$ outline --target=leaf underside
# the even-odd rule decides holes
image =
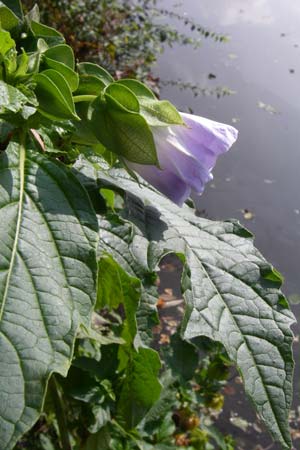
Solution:
[[[71,359],[76,332],[80,323],[89,323],[91,311],[95,300],[97,232],[98,228],[96,218],[86,193],[78,181],[69,170],[22,146],[12,141],[7,150],[0,155],[0,362],[0,450],[10,450],[22,434],[32,427],[41,412],[47,381],[52,371],[66,375]]]

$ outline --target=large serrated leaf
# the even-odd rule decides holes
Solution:
[[[6,151],[0,154],[0,362],[0,450],[12,449],[18,438],[32,426],[41,412],[47,381],[52,372],[57,372],[65,376],[69,367],[76,333],[80,323],[89,324],[92,307],[95,301],[95,290],[97,269],[96,254],[98,227],[95,215],[85,190],[69,170],[24,147],[16,142],[11,142]]]
[[[215,222],[197,217],[189,207],[179,208],[140,179],[140,185],[123,171],[113,170],[108,173],[98,172],[98,185],[114,186],[125,191],[127,218],[138,225],[143,223],[143,230],[149,240],[162,252],[171,250],[185,257],[186,265],[183,287],[186,304],[186,311],[181,332],[187,340],[202,334],[223,343],[231,359],[235,362],[245,382],[245,390],[255,405],[258,412],[276,441],[280,442],[283,449],[291,449],[291,443],[288,422],[288,416],[291,403],[292,391],[293,360],[291,348],[293,337],[290,328],[294,318],[288,307],[287,301],[279,289],[281,284],[281,279],[272,267],[255,248],[250,234],[235,221]],[[152,220],[153,210],[157,211],[156,220]]]
[[[123,219],[119,216],[110,214],[108,219],[101,215],[98,216],[99,226],[99,256],[110,254],[123,270],[132,277],[140,279],[141,285],[140,300],[136,316],[139,335],[142,341],[146,345],[150,345],[153,339],[152,330],[153,326],[159,324],[156,306],[158,295],[156,281],[159,260],[165,255],[160,251],[156,252],[154,247],[144,235],[147,232],[141,232],[139,228],[132,223]],[[97,169],[90,164],[83,172],[75,172],[88,191],[93,192],[98,189],[96,185]],[[82,166],[80,160],[75,166],[79,168]]]

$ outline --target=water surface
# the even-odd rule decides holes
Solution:
[[[228,154],[219,159],[214,172],[215,178],[202,196],[197,207],[210,218],[216,219],[237,218],[255,233],[257,246],[265,256],[285,277],[284,291],[288,296],[300,293],[300,25],[300,2],[293,0],[198,0],[186,0],[174,7],[174,0],[161,0],[159,4],[187,16],[210,30],[230,35],[230,43],[219,43],[206,39],[199,50],[178,46],[166,50],[159,60],[157,73],[162,80],[179,79],[207,87],[226,86],[235,91],[235,95],[222,98],[195,96],[187,90],[179,91],[176,87],[166,86],[162,88],[161,97],[170,99],[182,112],[191,109],[194,113],[236,126],[240,132],[238,141]],[[238,432],[241,448],[251,450],[258,444],[273,450],[280,448],[271,443],[269,436],[253,431],[248,433]],[[236,402],[236,412],[247,418],[251,417],[250,409],[239,397]],[[295,409],[299,408],[299,368],[296,381]],[[188,31],[181,22],[171,19],[180,31]],[[228,405],[225,415],[232,415],[232,404]],[[228,424],[224,418],[221,427],[228,430]],[[299,363],[299,347],[297,345],[295,357]],[[300,318],[299,306],[293,309]],[[217,78],[209,79],[208,74],[213,74]]]

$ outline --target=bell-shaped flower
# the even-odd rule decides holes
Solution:
[[[214,166],[219,155],[228,151],[237,138],[238,132],[234,127],[207,119],[202,117],[184,113],[180,113],[186,125],[174,125],[167,127],[151,127],[153,134],[157,152],[160,168],[150,165],[143,165],[127,161],[128,166],[158,190],[180,206],[182,205],[187,198],[203,192],[205,184],[213,178],[211,173]]]

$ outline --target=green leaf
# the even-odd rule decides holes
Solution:
[[[174,377],[179,377],[181,383],[192,379],[195,371],[198,365],[198,356],[196,347],[192,344],[186,341],[185,342],[177,332],[171,338],[170,342],[170,346],[166,348],[165,354],[165,360],[168,366],[172,371]]]
[[[12,10],[10,4],[9,7],[5,6],[5,2],[1,1],[0,2],[0,23],[2,28],[9,31],[15,27],[19,24],[19,19],[16,14]]]
[[[103,68],[96,64],[87,62],[83,62],[85,63],[79,63],[77,66],[78,73],[81,75],[95,76],[97,78],[106,86],[113,82],[114,80],[112,76]]]
[[[73,50],[69,46],[64,44],[60,44],[46,49],[43,53],[43,59],[44,63],[48,68],[53,69],[59,72],[65,78],[69,85],[72,92],[78,88],[79,82],[79,78],[78,74],[74,71],[75,65],[75,60]]]
[[[156,282],[159,259],[164,256],[161,251],[156,252],[154,247],[143,234],[138,227],[131,223],[122,219],[117,215],[110,215],[107,219],[102,214],[99,218],[100,233],[99,238],[99,254],[110,254],[117,263],[132,277],[141,280],[141,295],[136,317],[139,335],[143,343],[149,346],[153,340],[152,330],[153,326],[159,324],[156,305],[158,297]],[[83,159],[79,159],[75,167],[75,172],[90,194],[99,190],[96,182],[98,165],[93,166],[92,164],[86,165]],[[156,220],[157,216],[149,215],[150,220]],[[100,201],[99,198],[94,201]],[[80,170],[79,174],[76,169]],[[144,232],[146,235],[146,228]]]
[[[124,324],[126,331],[130,336],[130,345],[134,340],[137,332],[136,315],[136,311],[139,303],[140,293],[140,281],[136,278],[130,276],[115,262],[111,256],[105,255],[99,260],[99,274],[97,308],[102,308],[106,306],[112,309],[116,309],[121,304],[123,305],[126,316],[126,320]]]
[[[137,163],[157,165],[158,163],[155,145],[152,133],[144,118],[136,112],[132,112],[127,110],[114,100],[110,95],[106,94],[105,98],[108,104],[104,104],[100,98],[93,102],[93,110],[91,120],[91,126],[98,140],[111,151],[124,157],[129,160]]]
[[[40,13],[39,9],[38,4],[36,4],[32,7],[33,8],[29,10],[25,16],[26,21],[29,23],[33,20],[36,22],[40,22]]]
[[[65,376],[70,365],[75,337],[80,323],[89,325],[94,303],[97,271],[96,254],[98,227],[95,215],[86,192],[71,172],[63,165],[53,162],[15,142],[11,142],[7,150],[0,155],[0,349],[0,441],[2,450],[10,450],[23,433],[30,429],[40,415],[47,382],[52,371]]]
[[[140,107],[140,113],[145,119],[150,126],[182,125],[184,124],[184,122],[177,110],[170,102],[165,100],[161,101],[156,98],[152,91],[139,81],[130,79],[121,79],[115,83],[124,85],[134,93],[138,99]]]
[[[10,33],[1,29],[0,30],[0,54],[3,58],[5,56],[8,51],[15,48],[15,41],[11,38]]]
[[[104,89],[106,85],[101,79],[93,75],[80,75],[78,88],[76,92],[76,95],[84,94],[91,95],[100,95],[101,93]]]
[[[81,120],[74,123],[75,128],[74,132],[72,136],[72,142],[76,142],[85,146],[90,146],[101,145],[95,135],[90,125],[90,121],[88,120],[89,108],[89,102],[80,102],[76,104],[76,112],[78,116],[79,116]]]
[[[18,56],[17,61],[17,68],[15,73],[14,74],[14,78],[17,79],[24,77],[27,73],[28,68],[29,64],[29,58],[26,52],[22,49],[22,53]]]
[[[12,120],[12,114],[21,113],[25,112],[26,104],[30,102],[26,96],[18,89],[5,83],[5,82],[0,80],[0,115],[7,116]]]
[[[139,102],[137,98],[133,92],[125,86],[123,86],[117,83],[111,83],[105,90],[105,95],[109,94],[108,100],[112,97],[114,101],[118,103],[122,109],[124,108],[125,110],[138,113],[140,109],[139,106]]]
[[[52,69],[53,69],[58,72],[64,77],[67,82],[69,86],[71,91],[74,92],[78,88],[79,82],[79,77],[77,73],[69,67],[63,63],[60,62],[49,58],[45,56],[43,60],[47,68]]]
[[[285,298],[279,288],[281,281],[272,267],[255,248],[250,233],[236,221],[216,222],[195,216],[193,210],[188,207],[179,208],[142,180],[138,183],[130,178],[124,171],[113,170],[105,174],[103,170],[97,173],[99,187],[123,189],[125,193],[126,208],[124,213],[127,219],[136,223],[156,248],[156,252],[173,251],[185,258],[185,268],[182,284],[186,305],[186,310],[181,332],[186,339],[204,335],[223,344],[230,358],[237,366],[245,382],[245,390],[255,405],[258,412],[276,441],[281,443],[282,448],[289,449],[291,445],[288,422],[288,417],[292,396],[293,358],[291,348],[293,337],[290,327],[294,320]],[[158,212],[156,220],[152,220],[153,210]],[[88,169],[89,177],[92,172]]]
[[[154,404],[148,412],[145,417],[145,428],[148,434],[152,434],[162,422],[167,415],[170,414],[170,411],[174,410],[178,401],[177,396],[177,388],[173,388],[176,380],[172,375],[171,370],[168,369],[163,372],[160,378],[160,382],[162,386],[162,390],[159,399]],[[173,425],[175,425],[173,421]]]
[[[67,45],[63,44],[61,44],[52,47],[48,49],[44,53],[46,57],[61,63],[69,67],[70,69],[74,70],[75,66],[75,60],[73,51],[71,47]]]
[[[150,126],[155,126],[178,125],[182,125],[185,123],[176,109],[169,101],[165,100],[160,101],[141,98],[139,98],[140,108],[140,113],[145,119]]]
[[[117,81],[115,82],[117,83],[125,86],[131,90],[138,98],[146,98],[149,100],[157,100],[157,99],[154,93],[144,84],[137,80],[133,79],[124,79],[124,78]]]
[[[48,69],[34,76],[34,80],[37,84],[35,91],[39,102],[39,110],[42,114],[51,119],[54,120],[79,119],[76,113],[74,104],[70,88],[65,79],[60,73],[52,69]]]
[[[1,3],[5,5],[17,16],[22,20],[23,18],[23,12],[22,5],[20,0],[2,0]]]
[[[99,381],[94,378],[86,371],[80,369],[72,365],[68,373],[68,377],[60,379],[60,384],[62,385],[64,393],[68,396],[80,401],[84,403],[97,403],[101,402],[103,394],[103,389]]]
[[[140,304],[139,302],[136,318],[140,338],[146,345],[150,345],[153,338],[152,333],[153,326],[158,324],[156,304],[158,296],[157,289],[155,284],[156,276],[154,271],[158,266],[159,259],[152,253],[152,249],[147,239],[142,236],[138,229],[128,222],[124,221],[117,216],[111,217],[107,220],[102,217],[99,219],[100,233],[99,248],[100,254],[110,254],[119,265],[132,277],[141,281]]]
[[[82,448],[82,450],[109,450],[111,449],[110,440],[110,434],[107,428],[105,427],[95,434],[90,435],[86,442]]]
[[[38,22],[31,20],[30,23],[30,27],[34,36],[37,39],[41,38],[44,39],[47,44],[51,46],[55,46],[59,44],[64,44],[65,40],[62,34],[53,28],[47,26]]]
[[[2,144],[9,140],[9,138],[13,130],[14,130],[15,126],[8,122],[4,121],[0,119],[0,143]]]
[[[142,419],[146,413],[159,398],[161,390],[161,386],[157,378],[160,368],[160,362],[158,354],[154,350],[147,348],[141,348],[136,352],[132,352],[132,358],[127,367],[125,377],[117,406],[117,418],[121,425],[128,429],[134,428]]]

